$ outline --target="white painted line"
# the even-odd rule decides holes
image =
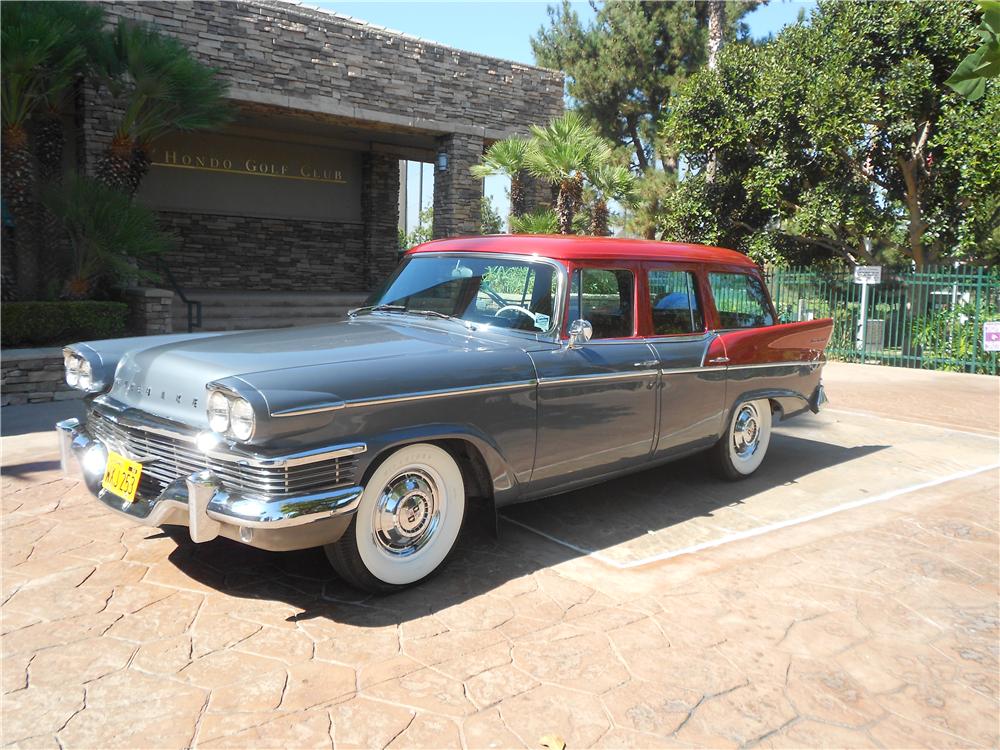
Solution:
[[[822,407],[820,413],[832,413],[881,419],[909,425],[921,425],[948,432],[975,437],[985,438],[995,441],[1000,441],[1000,435],[993,435],[985,431],[969,431],[945,426],[939,423],[895,418],[871,412],[865,412],[832,408]]]
[[[519,521],[503,516],[505,520],[572,550],[592,558],[602,563],[621,570],[634,568],[765,534],[864,506],[893,499],[900,496],[970,477],[988,471],[1000,469],[1000,462],[953,474],[940,478],[890,491],[874,496],[844,503],[827,509],[803,516],[723,536],[719,538],[625,563],[610,558],[600,552],[587,549],[563,540]]]

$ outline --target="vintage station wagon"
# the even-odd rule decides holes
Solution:
[[[196,543],[222,536],[264,549],[280,551],[322,546],[339,575],[357,587],[382,591],[416,583],[436,570],[454,547],[469,503],[488,502],[495,508],[560,493],[706,450],[722,477],[739,479],[755,472],[767,453],[773,421],[818,408],[824,399],[820,379],[831,320],[779,323],[759,268],[738,252],[696,245],[567,236],[488,236],[435,241],[413,248],[370,302],[338,323],[280,330],[172,335],[81,343],[66,348],[67,382],[89,394],[87,420],[59,423],[64,466],[74,465],[103,504],[145,525],[184,524]]]

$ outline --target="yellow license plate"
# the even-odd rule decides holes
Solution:
[[[128,503],[133,502],[137,491],[142,471],[142,466],[139,462],[133,461],[113,451],[109,451],[106,469],[102,482],[102,487],[108,491],[122,498]]]

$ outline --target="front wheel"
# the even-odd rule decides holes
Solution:
[[[462,473],[454,458],[440,447],[429,444],[415,444],[400,448],[379,465],[367,483],[357,511],[343,536],[337,542],[325,546],[326,555],[336,571],[347,583],[362,590],[385,593],[414,584],[429,576],[445,561],[455,544],[464,518],[466,499]]]
[[[712,464],[717,474],[726,479],[734,481],[748,477],[756,471],[763,461],[770,441],[772,422],[770,402],[766,399],[743,402],[735,408],[726,431],[711,451]]]

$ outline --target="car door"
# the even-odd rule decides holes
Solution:
[[[643,296],[648,305],[641,313],[646,326],[647,342],[655,354],[661,374],[657,412],[659,417],[655,453],[658,458],[712,444],[720,434],[725,400],[726,372],[722,362],[708,361],[708,351],[718,334],[708,329],[702,272],[697,264],[665,263],[649,263],[644,266]]]
[[[626,469],[647,460],[652,452],[656,417],[656,390],[659,374],[653,351],[638,335],[636,325],[638,263],[594,263],[572,268],[568,310],[564,323],[564,337],[572,320],[587,319],[593,327],[592,339],[577,345],[530,352],[538,378],[538,427],[535,465],[531,479],[533,493],[560,488]]]

